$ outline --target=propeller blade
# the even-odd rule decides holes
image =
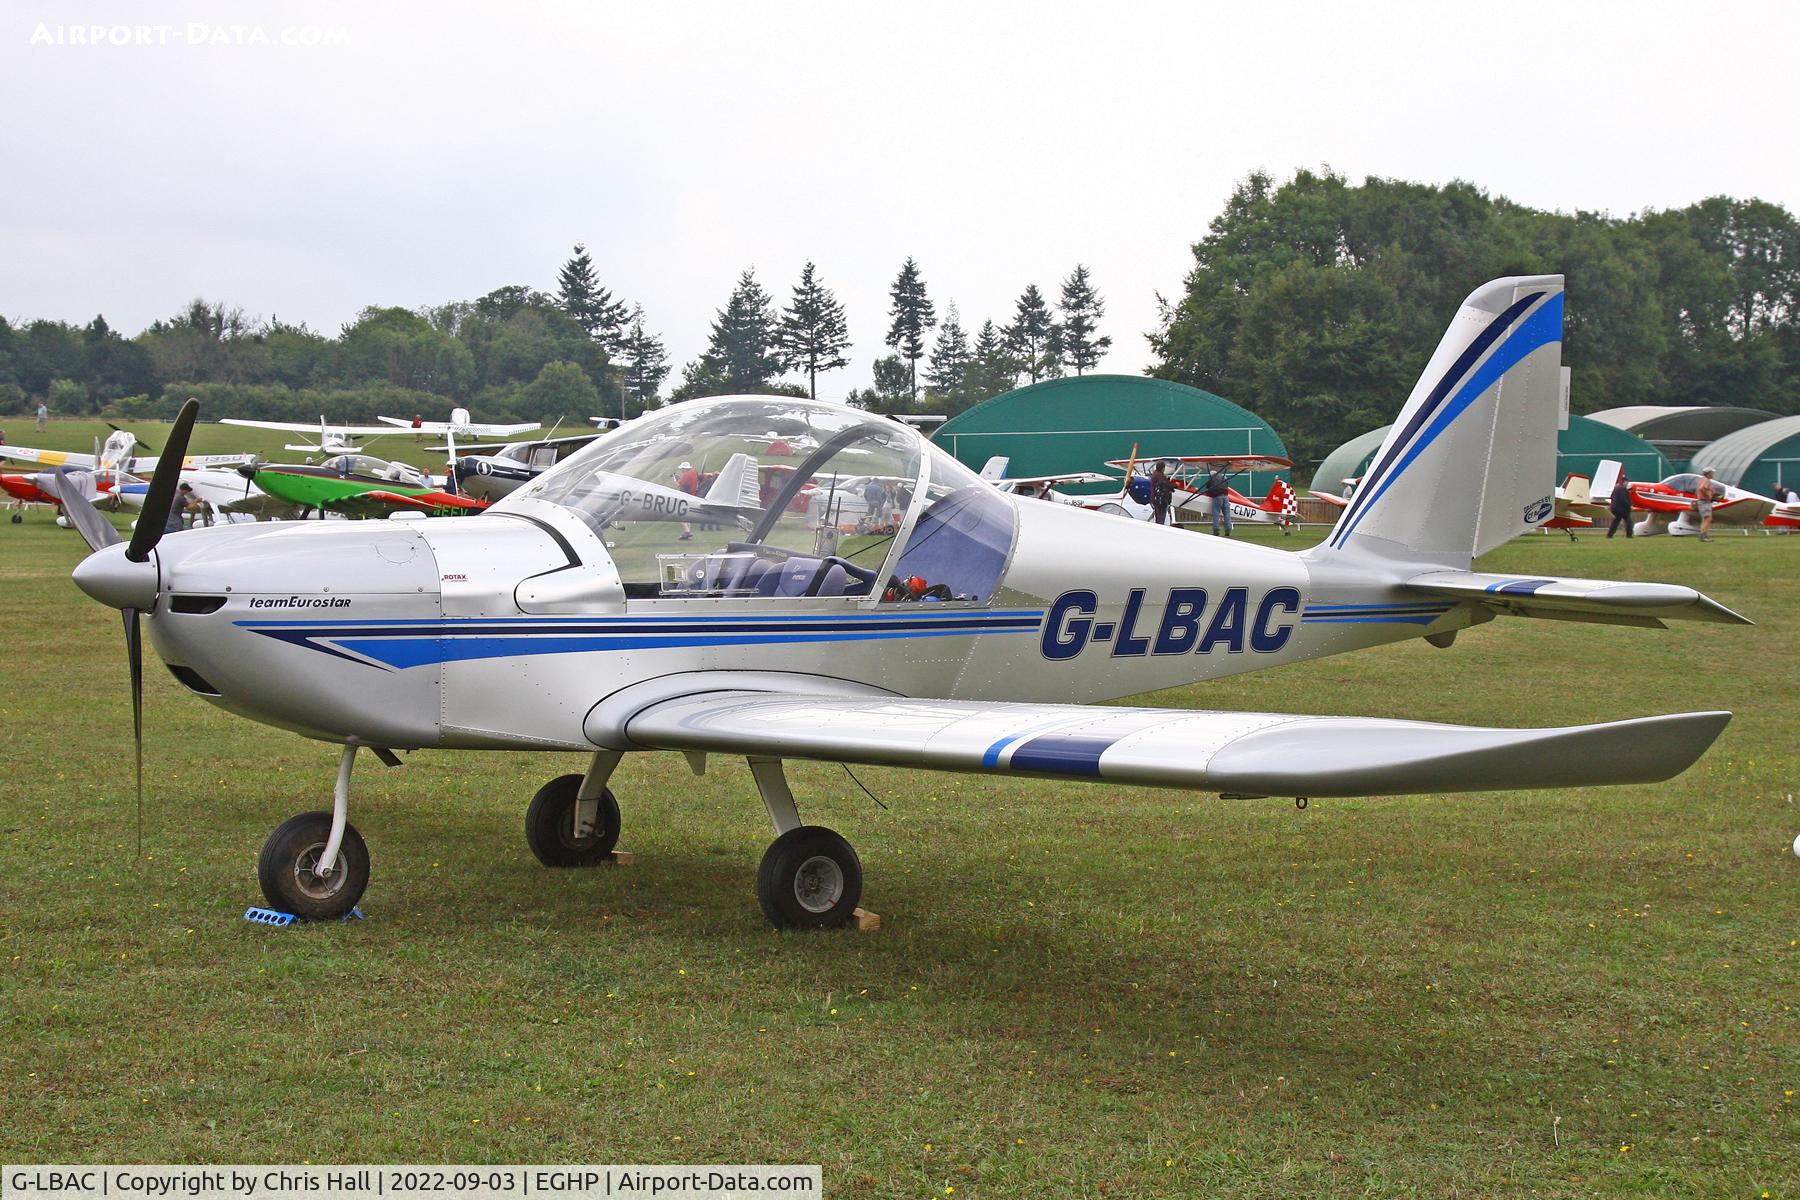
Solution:
[[[86,472],[74,471],[65,468],[45,479],[59,499],[64,515],[92,550],[96,551],[124,540],[117,530],[88,498],[92,477]]]
[[[143,862],[143,680],[140,614],[138,610],[127,608],[122,611],[131,682],[135,753],[136,831],[136,860]]]
[[[134,434],[136,441],[136,445],[140,446],[155,453],[156,447],[146,440]],[[126,432],[114,423],[107,422],[108,427],[112,429],[116,432]]]
[[[181,407],[147,490],[141,515],[126,551],[126,557],[135,562],[143,562],[163,535],[169,512],[173,504],[182,464],[199,407],[197,400],[189,398]]]

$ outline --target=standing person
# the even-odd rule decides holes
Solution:
[[[1203,487],[1203,493],[1210,498],[1212,510],[1212,533],[1219,536],[1222,524],[1224,537],[1231,537],[1233,525],[1229,499],[1230,490],[1229,477],[1224,465],[1214,467]]]
[[[689,495],[698,496],[700,488],[700,478],[698,472],[689,461],[681,461],[675,474],[675,481],[678,489]],[[682,532],[677,540],[686,541],[692,540],[693,535],[692,524],[688,522],[682,522]]]
[[[40,433],[44,432],[46,428],[47,413],[48,411],[45,403],[40,402],[36,409],[36,431]]]
[[[878,528],[879,520],[878,516],[883,498],[883,487],[878,479],[870,478],[865,485],[862,497],[865,506],[865,510],[860,522],[862,533],[872,533]]]
[[[1609,510],[1613,518],[1606,536],[1610,540],[1622,524],[1629,540],[1634,534],[1634,527],[1631,518],[1633,509],[1632,498],[1628,480],[1621,472],[1609,499]]]
[[[178,486],[165,521],[165,533],[180,532],[184,526],[184,518],[198,510],[198,502],[189,483],[182,481]]]
[[[1714,501],[1720,496],[1721,488],[1713,481],[1714,470],[1709,468],[1703,471],[1696,490],[1696,497],[1693,507],[1693,514],[1700,518],[1700,541],[1710,541],[1710,529],[1713,519]]]
[[[1160,525],[1167,525],[1171,524],[1170,513],[1173,496],[1173,490],[1164,462],[1159,459],[1153,466],[1150,484],[1150,499],[1153,523]]]
[[[423,437],[422,426],[422,414],[416,413],[412,423],[412,427],[415,432],[415,444],[421,442]]]

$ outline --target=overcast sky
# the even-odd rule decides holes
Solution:
[[[1052,295],[1075,262],[1087,263],[1106,300],[1107,371],[1142,371],[1158,293],[1177,294],[1196,242],[1239,179],[1257,167],[1284,178],[1300,166],[1437,183],[1459,177],[1533,207],[1626,214],[1723,193],[1800,207],[1800,159],[1792,88],[1800,6],[1786,4],[1440,3],[863,3],[185,3],[6,0],[0,7],[0,100],[7,124],[0,178],[0,314],[87,322],[97,311],[128,335],[200,296],[333,333],[366,304],[427,306],[521,283],[549,290],[575,241],[587,244],[604,284],[643,307],[678,369],[703,348],[709,322],[746,266],[783,302],[807,258],[848,306],[854,365],[820,379],[822,396],[867,383],[887,326],[888,287],[905,256],[916,257],[940,314],[953,301],[971,332],[988,317],[1002,325],[1027,282]]]

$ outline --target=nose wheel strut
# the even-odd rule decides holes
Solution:
[[[346,744],[341,754],[332,812],[308,812],[293,817],[276,828],[265,842],[258,864],[259,881],[271,907],[306,920],[333,920],[349,914],[365,891],[370,875],[370,860],[365,842],[347,818],[350,781],[358,745]],[[389,751],[381,757],[397,762]]]

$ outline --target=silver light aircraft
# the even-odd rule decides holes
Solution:
[[[1658,627],[1668,618],[1748,623],[1690,587],[1472,572],[1472,559],[1552,516],[1563,305],[1560,276],[1495,280],[1466,299],[1329,539],[1300,555],[1007,497],[900,423],[835,405],[778,397],[736,397],[678,404],[607,433],[475,519],[221,528],[161,537],[147,520],[126,547],[86,504],[79,525],[98,548],[73,575],[89,596],[123,610],[135,673],[140,612],[158,654],[187,689],[234,713],[342,747],[333,807],[279,825],[262,849],[259,878],[274,907],[318,920],[349,912],[369,881],[368,850],[347,817],[352,767],[360,747],[393,764],[400,749],[566,750],[587,755],[587,769],[546,782],[525,815],[528,844],[547,866],[591,865],[610,856],[622,821],[609,781],[625,754],[652,750],[745,756],[776,833],[757,874],[759,903],[777,927],[826,927],[848,922],[863,890],[858,856],[837,832],[803,823],[782,766],[794,758],[1297,797],[1565,787],[1664,780],[1687,768],[1720,734],[1730,713],[1696,712],[1569,728],[1473,728],[1402,720],[1098,706],[1111,698],[1424,636],[1437,647],[1498,614]],[[819,545],[801,493],[849,477],[908,478],[898,530]],[[800,429],[814,443],[770,495],[749,486],[758,431]],[[682,462],[732,463],[739,488],[717,483],[704,496],[675,482]],[[192,410],[179,422],[166,463],[177,464]]]

